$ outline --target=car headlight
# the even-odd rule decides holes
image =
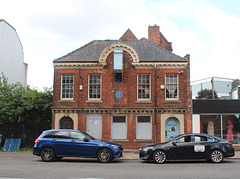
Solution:
[[[119,150],[119,146],[115,145],[111,145],[113,148]]]
[[[148,152],[146,151],[153,149],[150,147],[145,147],[141,149],[143,150],[141,151]]]
[[[148,151],[148,148],[143,148],[143,151],[146,151],[144,152]]]

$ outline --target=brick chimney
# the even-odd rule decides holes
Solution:
[[[162,47],[171,52],[172,52],[172,43],[167,41],[167,40],[162,34],[160,31],[159,26],[155,25],[153,26],[149,26],[148,29],[148,39],[158,45]]]

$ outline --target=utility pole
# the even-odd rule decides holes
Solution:
[[[155,61],[154,72],[154,79],[155,77],[154,81],[155,79],[154,84],[155,82],[154,87],[154,99],[155,103],[154,108],[154,142],[157,143],[157,124],[156,113],[157,101],[156,86],[156,77],[157,79],[156,72],[156,63]]]
[[[211,80],[212,86],[212,99],[216,98],[215,97],[214,90],[214,78],[213,76]]]

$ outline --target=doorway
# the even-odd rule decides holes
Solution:
[[[60,129],[73,129],[73,120],[69,117],[64,117],[60,119]]]
[[[180,123],[178,119],[174,117],[171,117],[167,119],[165,123],[165,141],[167,141],[176,136],[180,134]]]
[[[102,139],[102,115],[98,115],[90,114],[91,115],[87,115],[87,133],[94,137],[98,139]]]

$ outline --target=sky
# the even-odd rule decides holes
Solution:
[[[160,26],[160,30],[167,40],[172,43],[173,53],[183,57],[187,54],[190,54],[191,76],[191,81],[194,81],[210,77],[219,77],[235,79],[240,79],[240,73],[239,69],[240,63],[240,0],[130,0],[43,0],[39,1],[29,0],[0,0],[0,19],[3,19],[16,29],[24,50],[24,62],[28,64],[28,86],[42,90],[45,87],[49,88],[53,86],[53,61],[94,40],[119,39],[126,31],[129,27],[138,39],[148,36],[148,26],[156,25]]]

